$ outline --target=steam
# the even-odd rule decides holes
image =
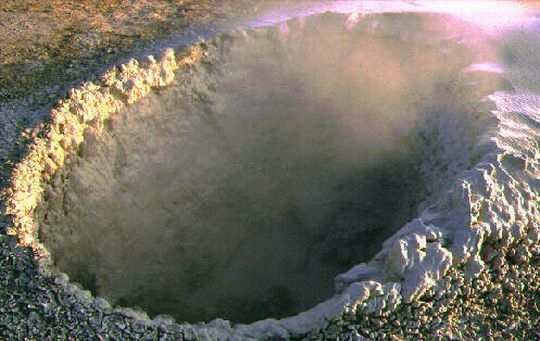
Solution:
[[[96,139],[89,128],[79,160],[65,182],[62,204],[49,200],[39,236],[51,251],[57,267],[94,292],[120,305],[140,306],[153,314],[168,313],[180,320],[207,321],[221,316],[239,322],[249,322],[267,317],[282,317],[298,313],[333,295],[333,277],[374,256],[385,239],[418,214],[418,206],[436,201],[439,192],[475,160],[474,147],[486,126],[482,121],[480,95],[460,71],[475,61],[477,55],[457,39],[448,39],[448,32],[436,24],[437,19],[428,15],[383,15],[363,19],[350,26],[342,15],[325,14],[287,23],[287,29],[267,28],[221,36],[208,44],[205,59],[177,78],[175,84],[131,106],[110,121],[110,131]]]

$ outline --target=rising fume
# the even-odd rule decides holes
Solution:
[[[361,262],[369,261],[380,249],[383,242],[433,201],[459,173],[477,161],[474,148],[487,126],[483,121],[482,88],[461,70],[475,61],[475,54],[456,37],[448,37],[448,28],[440,28],[436,16],[411,14],[369,16],[350,26],[345,15],[325,14],[290,21],[282,26],[225,34],[205,44],[204,58],[177,75],[173,84],[125,108],[110,119],[103,135],[88,128],[75,164],[62,183],[63,196],[48,197],[40,209],[40,239],[51,252],[56,268],[70,275],[73,281],[118,305],[142,308],[151,314],[168,314],[180,321],[208,321],[219,317],[238,322],[250,322],[269,317],[282,318],[305,310],[334,295],[334,277]]]

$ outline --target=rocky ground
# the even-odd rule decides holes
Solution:
[[[161,39],[172,32],[188,28],[193,24],[214,25],[232,14],[242,16],[260,10],[262,1],[205,0],[139,1],[130,0],[82,1],[56,0],[46,2],[5,0],[0,5],[0,181],[2,188],[6,185],[14,165],[24,156],[32,135],[29,130],[40,124],[46,124],[50,108],[67,95],[68,89],[93,79],[95,75]],[[377,312],[347,316],[328,322],[325,328],[302,337],[309,339],[435,339],[540,340],[540,254],[538,224],[532,224],[526,235],[509,245],[495,239],[481,249],[481,257],[489,266],[478,278],[471,280],[465,277],[461,268],[452,268],[439,284],[413,304],[404,304],[390,314]],[[91,299],[87,292],[81,291],[62,274],[46,277],[39,275],[31,250],[17,246],[17,237],[7,236],[3,230],[0,237],[0,337],[7,339],[94,339],[115,338],[138,339],[191,339],[193,330],[166,322],[154,324],[139,322],[140,313],[127,310],[119,311],[111,309],[105,301]],[[9,223],[9,217],[1,216],[2,231]]]
[[[40,122],[45,121],[50,110],[61,98],[65,98],[69,89],[88,81],[95,80],[98,75],[133,56],[145,53],[159,45],[159,41],[173,32],[178,33],[179,39],[190,34],[194,24],[210,29],[232,17],[239,18],[262,9],[264,3],[251,0],[233,1],[208,0],[202,1],[187,0],[157,1],[112,0],[102,1],[87,0],[81,1],[56,0],[44,2],[28,0],[22,1],[8,0],[0,3],[0,110],[2,117],[0,124],[0,183],[4,184],[18,155],[24,152],[24,143],[21,139],[21,133],[27,128],[33,128]]]

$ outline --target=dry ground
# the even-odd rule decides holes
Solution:
[[[0,187],[4,187],[13,167],[25,153],[27,144],[24,132],[47,120],[50,109],[67,96],[69,89],[78,87],[84,82],[94,80],[106,70],[136,56],[138,51],[150,48],[173,33],[182,34],[195,24],[199,26],[215,26],[235,18],[239,19],[269,6],[274,1],[240,0],[50,0],[46,1],[30,0],[0,0]]]
[[[68,88],[91,78],[95,70],[114,65],[123,58],[130,56],[133,50],[195,23],[209,24],[224,20],[231,15],[242,16],[259,10],[270,2],[250,0],[1,0],[0,5],[0,187],[4,186],[13,166],[24,153],[26,141],[21,132],[46,119],[47,110],[66,95]],[[433,338],[450,339],[458,330],[464,339],[473,339],[475,334],[490,335],[484,339],[536,339],[540,337],[538,306],[540,302],[538,283],[538,252],[529,264],[513,265],[494,270],[472,285],[463,285],[463,279],[453,271],[448,276],[448,282],[461,294],[440,303],[421,302],[403,307],[397,317],[385,319],[368,319],[341,326],[329,325],[333,332],[326,330],[327,335],[343,332],[342,328],[348,328],[356,333],[376,338],[389,334],[395,339],[411,339],[420,332]],[[88,312],[82,318],[78,304],[69,302],[70,296],[64,292],[62,281],[37,276],[28,250],[15,247],[15,242],[0,232],[0,303],[0,336],[42,335],[39,328],[54,328],[54,335],[80,335],[93,328],[89,323],[97,319]],[[49,302],[51,293],[55,293],[54,302],[64,302],[61,310],[57,304],[45,308],[38,305],[39,298]],[[126,321],[115,315],[103,317],[116,327]],[[3,214],[0,218],[0,231],[4,229],[7,219]],[[79,334],[73,330],[75,321],[80,324],[81,330]],[[165,331],[152,331],[158,338]],[[36,120],[33,111],[42,113]],[[530,1],[532,5],[539,7],[539,2]],[[1,329],[11,325],[9,332]],[[517,291],[513,283],[521,285]],[[36,327],[28,326],[30,320]],[[60,326],[60,321],[65,321],[65,326]],[[313,339],[322,336],[315,333]],[[478,322],[471,323],[468,317]],[[376,332],[384,329],[383,335]]]
[[[113,63],[121,55],[128,54],[133,48],[150,42],[193,23],[214,23],[231,14],[236,15],[257,10],[260,6],[252,1],[214,0],[101,0],[53,0],[47,1],[25,0],[4,0],[0,4],[0,103],[10,100],[27,97],[33,93],[35,89],[48,86],[54,89],[69,80],[83,77],[84,71],[94,65],[104,65]]]

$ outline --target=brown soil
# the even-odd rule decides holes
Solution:
[[[258,10],[261,2],[242,0],[111,0],[53,0],[49,1],[25,0],[4,0],[0,4],[0,103],[29,96],[38,88],[50,87],[53,93],[67,81],[80,78],[90,66],[112,64],[119,56],[128,54],[136,46],[147,43],[194,23],[214,23],[231,15],[242,15]]]
[[[0,0],[0,187],[4,186],[14,166],[26,152],[31,130],[39,124],[48,121],[50,109],[56,106],[59,100],[67,98],[69,89],[80,87],[84,82],[93,81],[107,70],[138,56],[137,52],[158,45],[173,34],[189,35],[191,25],[202,27],[214,26],[257,13],[279,1],[237,0],[53,0],[48,1],[26,0]],[[161,48],[168,47],[167,43],[162,44]]]

